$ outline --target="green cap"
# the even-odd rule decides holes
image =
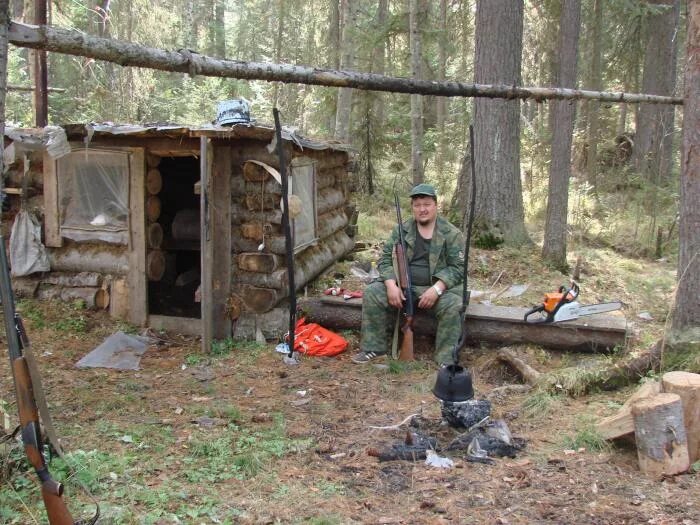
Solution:
[[[425,183],[422,183],[415,186],[411,191],[409,195],[412,198],[418,196],[429,196],[434,198],[438,198],[436,192],[433,186]]]

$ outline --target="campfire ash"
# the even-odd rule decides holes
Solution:
[[[367,451],[368,455],[378,458],[379,462],[398,460],[420,461],[426,459],[429,451],[452,455],[456,452],[465,452],[464,459],[471,462],[492,463],[494,457],[516,457],[517,453],[525,447],[525,440],[513,437],[505,421],[501,420],[490,421],[490,402],[471,400],[466,402],[452,403],[443,403],[443,418],[454,428],[467,430],[452,438],[448,445],[443,447],[431,433],[440,430],[430,428],[430,422],[420,417],[411,418],[407,432],[403,440],[383,448],[372,448]],[[444,416],[446,408],[449,418]],[[435,422],[432,427],[440,427]],[[466,426],[471,420],[475,422]],[[450,420],[456,423],[451,425]]]

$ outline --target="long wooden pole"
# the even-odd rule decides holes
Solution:
[[[92,36],[78,31],[46,26],[32,26],[12,21],[9,32],[9,41],[16,46],[38,49],[91,58],[128,66],[187,73],[194,75],[283,82],[334,87],[348,87],[365,90],[453,97],[479,97],[513,99],[533,99],[540,101],[551,99],[596,100],[612,103],[649,103],[683,105],[683,98],[616,92],[604,92],[572,89],[473,84],[449,81],[434,81],[384,76],[376,74],[334,70],[284,64],[239,61],[214,58],[187,50],[170,51],[148,47],[124,41]]]
[[[46,50],[38,49],[34,54],[35,91],[34,92],[35,125],[40,128],[48,125],[48,101],[47,90],[48,84],[47,55]],[[34,9],[34,22],[39,26],[47,24],[47,0],[35,0]]]

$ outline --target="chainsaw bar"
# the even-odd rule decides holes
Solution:
[[[582,305],[577,302],[564,303],[555,314],[552,322],[558,322],[576,319],[580,317],[614,311],[622,308],[622,304],[619,300],[614,302],[594,304],[592,305]]]

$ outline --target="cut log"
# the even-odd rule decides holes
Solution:
[[[129,297],[127,281],[124,279],[116,279],[112,281],[110,289],[110,317],[117,319],[128,319],[129,313]]]
[[[259,222],[269,223],[277,225],[281,224],[282,211],[279,208],[272,210],[260,212],[259,210],[253,211],[248,210],[244,207],[238,206],[232,206],[232,221],[234,224],[238,224],[246,222]]]
[[[153,223],[157,221],[160,216],[162,208],[161,201],[159,197],[155,195],[149,195],[146,201],[146,216],[148,221]]]
[[[250,252],[246,253],[238,254],[237,260],[238,268],[245,271],[248,271],[264,273],[271,273],[281,267],[282,263],[281,257],[275,254],[269,253],[263,253]]]
[[[110,294],[107,288],[101,287],[103,288],[99,288],[95,297],[95,304],[96,308],[101,309],[108,309],[110,302]]]
[[[41,279],[41,283],[71,287],[98,287],[102,285],[102,274],[95,272],[66,273],[60,272],[51,272]]]
[[[40,283],[39,279],[35,277],[12,277],[12,288],[17,298],[34,298]]]
[[[645,474],[656,479],[666,476],[671,476],[687,471],[690,465],[688,452],[687,439],[683,419],[683,410],[680,396],[672,393],[661,393],[652,397],[636,401],[631,407],[634,424],[640,470]]]
[[[536,370],[514,354],[513,352],[506,348],[500,348],[497,354],[498,359],[509,364],[513,368],[520,374],[525,382],[530,385],[536,385],[542,374]]]
[[[165,271],[165,259],[164,252],[160,250],[153,250],[148,253],[146,260],[146,275],[150,281],[160,281]]]
[[[282,291],[268,288],[262,288],[250,285],[244,284],[238,287],[237,295],[241,298],[244,306],[253,312],[258,313],[263,313],[272,309],[283,297]]]
[[[114,274],[125,275],[129,270],[129,259],[125,248],[113,248],[101,245],[87,245],[83,246],[71,245],[49,250],[49,258],[52,270],[57,271],[80,272],[95,272],[105,274]]]
[[[609,440],[617,439],[634,434],[634,424],[631,412],[631,405],[636,401],[656,395],[661,392],[661,385],[658,381],[643,383],[628,400],[623,405],[616,414],[610,416],[602,419],[596,424],[596,430],[604,439]]]
[[[294,266],[295,271],[294,276],[296,285],[298,289],[314,278],[340,257],[352,250],[354,243],[342,230],[332,236],[325,239],[317,245],[308,247],[295,256]],[[288,288],[288,273],[286,267],[268,274],[242,271],[238,273],[237,277],[240,282],[264,288],[283,289]]]
[[[340,207],[318,216],[318,235],[321,239],[327,237],[340,230],[344,230],[348,223],[348,219],[346,215],[343,207]]]
[[[521,308],[474,304],[469,304],[465,315],[469,343],[492,343],[502,345],[510,345],[531,343],[550,348],[573,351],[599,351],[613,348],[624,343],[626,335],[626,321],[621,317],[600,314],[564,323],[531,324],[523,322],[523,316],[528,308]],[[311,298],[300,301],[308,313],[309,322],[316,322],[332,330],[360,330],[362,300],[346,300],[336,297],[325,296],[318,298]],[[414,320],[416,333],[431,336],[435,334],[435,320],[427,314],[419,311]]]
[[[162,157],[155,155],[151,153],[147,153],[146,156],[146,163],[148,168],[157,168],[159,165],[161,161]]]
[[[270,173],[262,166],[254,162],[246,161],[243,165],[243,176],[246,181],[251,182],[256,182],[258,183],[266,181],[271,177]]]
[[[148,170],[146,177],[146,187],[148,194],[153,195],[157,195],[161,191],[162,187],[162,177],[160,171],[156,168],[152,168]]]
[[[248,210],[253,211],[271,210],[278,208],[279,200],[279,195],[268,193],[263,194],[259,192],[256,194],[247,194],[244,199],[245,206]]]
[[[685,426],[688,443],[689,462],[692,464],[700,459],[700,374],[691,373],[682,371],[674,371],[663,374],[662,381],[663,392],[678,394],[681,399]]]
[[[260,242],[263,240],[263,236],[278,234],[279,235],[279,228],[272,228],[272,225],[255,222],[249,222],[241,224],[241,234],[244,238]]]
[[[155,222],[148,225],[146,233],[147,240],[147,244],[149,249],[160,249],[162,246],[164,235],[162,227],[159,223]]]
[[[66,302],[83,301],[86,307],[92,309],[98,308],[98,304],[101,304],[104,300],[102,288],[88,287],[66,287],[57,285],[41,284],[38,289],[37,296],[40,300],[60,300]],[[98,299],[98,294],[101,297]]]
[[[200,227],[200,210],[192,208],[180,209],[176,214],[171,225],[171,232],[173,240],[178,241],[199,241],[201,236]]]
[[[321,215],[334,209],[344,206],[346,202],[345,195],[342,190],[335,188],[326,188],[319,191],[317,199],[317,213]]]

